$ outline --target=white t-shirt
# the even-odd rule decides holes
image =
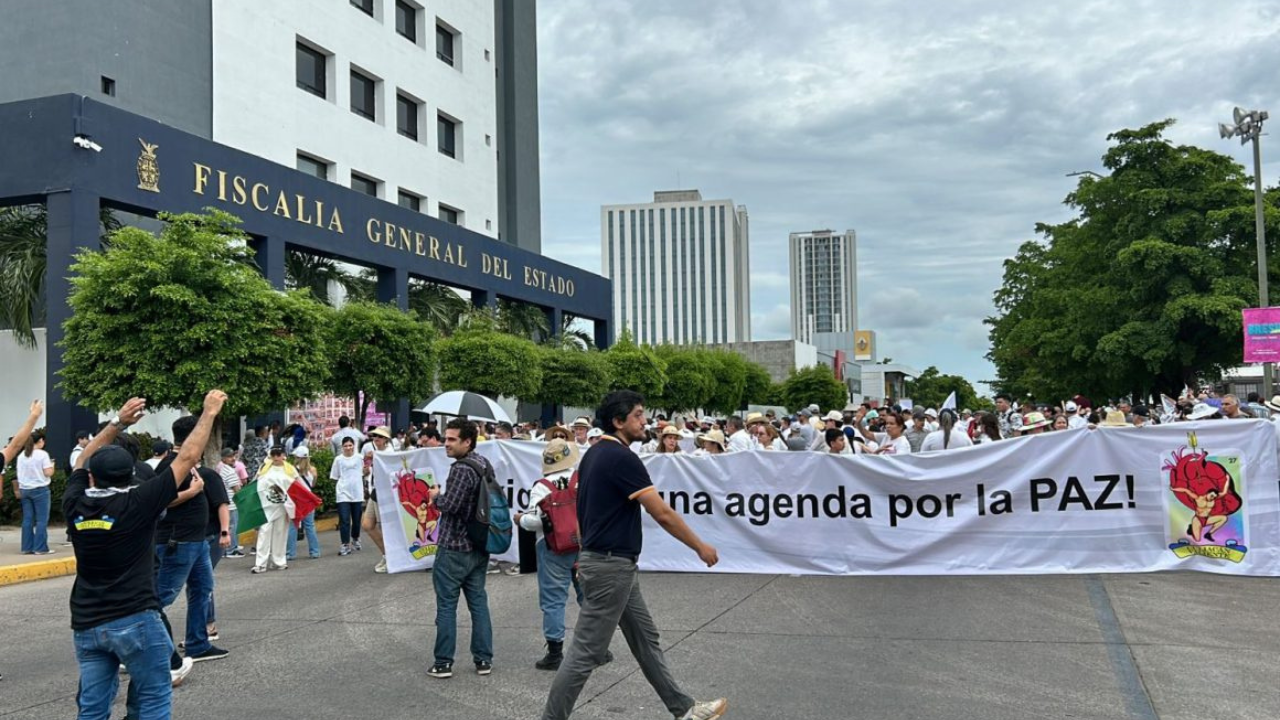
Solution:
[[[330,439],[331,448],[335,456],[341,455],[341,451],[342,440],[347,437],[351,437],[357,448],[366,440],[366,436],[351,426],[349,426],[336,432]]]
[[[1088,424],[1087,418],[1074,413],[1068,416],[1068,429],[1076,429],[1084,427]]]
[[[751,436],[743,429],[732,434],[729,438],[729,446],[728,451],[733,452],[748,451],[754,449]]]
[[[882,454],[904,455],[911,454],[911,449],[909,441],[904,436],[900,436],[896,439],[891,439],[887,433],[873,433],[878,448],[889,448],[884,450]]]
[[[236,511],[236,506],[234,500],[235,487],[241,484],[240,479],[234,467],[220,462],[216,465],[216,469],[224,484],[229,501],[228,510]]]
[[[944,434],[941,430],[930,433],[923,441],[921,445],[921,452],[942,450],[947,449],[954,449],[960,447],[971,447],[973,442],[964,431],[957,428],[952,428],[950,435],[949,444],[945,449],[943,445]]]
[[[354,454],[350,457],[343,455],[335,457],[331,467],[330,478],[335,481],[336,502],[360,502],[364,501],[362,478],[364,461],[362,456]]]
[[[25,490],[46,487],[50,484],[50,478],[45,475],[44,470],[53,467],[52,459],[47,452],[41,449],[34,449],[29,457],[24,453],[19,453],[17,460],[17,477],[20,489]]]

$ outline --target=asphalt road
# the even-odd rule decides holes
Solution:
[[[645,574],[641,582],[676,678],[697,698],[728,696],[733,719],[821,718],[1022,720],[1052,718],[1200,720],[1204,718],[1280,718],[1280,584],[1273,580],[1169,573],[1117,576],[858,578]],[[223,562],[217,572],[221,644],[232,652],[227,659],[199,664],[175,696],[175,718],[192,719],[288,718],[331,719],[449,718],[482,720],[538,718],[552,674],[532,668],[542,649],[535,577],[488,576],[496,645],[495,672],[485,679],[471,673],[465,650],[470,624],[462,610],[457,675],[447,682],[426,677],[434,635],[434,598],[428,574],[374,575],[375,554],[367,550],[352,557],[294,561],[288,571],[252,576],[248,559]],[[67,606],[71,577],[0,588],[0,717],[73,718],[77,677]],[[585,689],[574,717],[619,720],[668,717],[618,634],[612,649],[619,660],[597,671]],[[175,627],[182,627],[185,606],[182,600],[170,610]]]

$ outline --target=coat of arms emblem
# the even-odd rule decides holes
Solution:
[[[138,189],[159,193],[158,183],[160,178],[160,172],[155,151],[159,145],[151,144],[139,138],[142,149],[137,161],[136,169],[139,182]]]

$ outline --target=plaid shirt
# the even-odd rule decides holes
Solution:
[[[467,535],[467,523],[475,517],[478,492],[482,478],[468,465],[456,460],[451,468],[444,489],[437,497],[435,502],[440,511],[438,546],[442,549],[470,553],[473,549],[472,543]],[[472,453],[467,456],[476,458],[486,465],[490,463],[482,456]]]

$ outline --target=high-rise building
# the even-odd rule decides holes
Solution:
[[[792,338],[801,342],[817,344],[815,335],[826,333],[848,333],[847,350],[853,350],[853,334],[857,328],[857,284],[856,233],[851,229],[840,235],[828,229],[789,234]]]
[[[207,138],[451,222],[535,252],[540,252],[537,105],[536,3],[532,0],[293,0],[247,2],[116,0],[107,7],[96,0],[7,3],[0,29],[0,66],[29,70],[7,73],[0,85],[0,103],[71,92],[91,97]]]
[[[704,200],[698,190],[654,192],[653,203],[610,205],[601,208],[602,274],[613,280],[614,322],[619,334],[625,327],[639,343],[705,344],[748,341],[750,337],[749,266],[749,230],[747,209],[729,200]]]

